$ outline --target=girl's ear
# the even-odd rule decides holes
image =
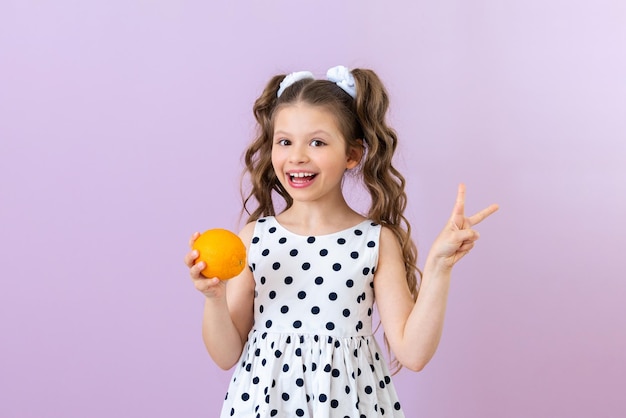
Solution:
[[[358,145],[349,148],[347,154],[347,163],[346,168],[351,169],[355,168],[359,164],[364,153],[363,139],[357,139],[356,141]]]

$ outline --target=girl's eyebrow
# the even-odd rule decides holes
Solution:
[[[315,136],[319,135],[332,136],[327,131],[321,130],[316,130],[307,134],[309,136]],[[285,131],[280,130],[274,132],[274,136],[290,136],[291,134]]]

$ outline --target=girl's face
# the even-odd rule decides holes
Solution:
[[[294,201],[315,201],[324,198],[341,196],[341,183],[345,170],[357,167],[361,156],[361,151],[357,149],[347,149],[346,142],[339,130],[334,115],[323,107],[299,103],[280,108],[274,116],[274,132],[272,150],[272,164],[277,177]]]

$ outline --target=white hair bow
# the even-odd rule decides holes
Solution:
[[[356,98],[356,87],[354,78],[349,69],[344,66],[339,65],[331,68],[327,71],[327,79],[335,83],[353,98]]]
[[[333,82],[351,96],[351,97],[356,98],[356,87],[354,78],[349,69],[344,66],[339,65],[331,68],[327,71],[327,79],[332,82]],[[305,79],[314,79],[313,74],[309,71],[299,71],[297,72],[293,72],[287,75],[280,84],[277,93],[277,97],[281,96],[284,90],[296,82]]]
[[[301,80],[311,78],[309,79],[314,79],[313,74],[309,71],[300,71],[296,72],[293,72],[285,76],[285,77],[280,84],[279,88],[277,92],[277,97],[280,97],[286,88],[287,88],[296,82]]]

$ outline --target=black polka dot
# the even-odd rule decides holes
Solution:
[[[349,317],[350,315],[350,310],[348,309],[344,309],[343,312],[343,316],[345,317]]]
[[[282,369],[284,373],[285,372],[288,372],[289,370],[289,366],[288,364],[284,364]],[[381,383],[385,384],[382,382],[381,382]]]
[[[296,414],[299,418],[300,417],[304,416],[304,411],[301,409],[296,409]]]
[[[290,397],[288,393],[284,393],[282,394],[282,398],[284,401],[288,401]]]
[[[331,292],[329,295],[329,299],[333,301],[337,299],[337,294],[335,292]]]
[[[289,311],[289,307],[285,305],[281,307],[281,313],[285,314]]]
[[[334,330],[335,326],[333,322],[328,322],[326,325],[326,329],[330,331],[333,330]]]
[[[297,295],[300,300],[301,298],[301,300],[306,298],[306,292],[302,291],[298,292],[298,295]]]
[[[399,411],[401,408],[401,406],[399,402],[396,402],[394,405],[394,409]]]
[[[259,237],[253,237],[252,241],[250,241],[254,244],[258,243],[259,241]]]
[[[320,402],[322,402],[323,403],[327,401],[327,396],[324,394],[320,394],[318,398]]]
[[[311,266],[310,263],[306,262],[302,264],[302,269],[306,271],[307,270],[309,270]]]
[[[317,314],[319,314],[320,310],[321,309],[317,306],[315,306],[311,308],[311,312],[316,315]]]
[[[276,263],[273,263],[272,267],[274,270],[278,270],[280,267],[280,263],[278,262],[274,262]]]
[[[342,267],[340,263],[334,263],[332,267],[334,271],[338,271],[341,270]]]
[[[292,249],[289,254],[293,257],[297,256],[298,254],[298,250],[296,249]]]
[[[316,238],[312,236],[311,236],[307,238],[307,242],[311,244],[315,242]]]
[[[276,227],[272,227],[267,230],[271,233],[274,233],[276,231]]]
[[[262,251],[262,255],[265,256],[269,255],[270,252],[269,249],[265,249]]]
[[[266,280],[265,276],[263,276],[260,278],[260,282],[263,286],[266,282]]]
[[[376,246],[376,243],[374,241],[370,241],[367,243],[367,247],[372,248]]]
[[[287,242],[287,239],[285,237],[281,237],[283,238],[280,238],[278,242],[281,244],[283,244]]]
[[[287,276],[284,280],[285,284],[289,285],[293,283],[293,277],[289,276]]]
[[[350,255],[352,259],[357,259],[359,257],[359,253],[355,251],[352,251]]]
[[[371,394],[373,390],[371,386],[367,385],[365,388],[365,392],[368,394]]]
[[[342,245],[346,243],[346,240],[343,238],[339,238],[337,241],[338,244]]]
[[[304,384],[304,382],[302,378],[298,378],[297,380],[296,378],[296,384],[298,387],[302,387]]]
[[[363,275],[368,275],[370,271],[371,270],[367,267],[365,267],[362,272],[363,272]]]
[[[248,401],[250,397],[248,393],[243,393],[241,397],[243,401]]]
[[[346,286],[349,288],[352,288],[354,284],[354,281],[352,279],[348,279],[346,282]]]
[[[332,408],[337,408],[339,406],[339,402],[336,400],[335,399],[331,400],[331,404],[330,402]]]
[[[271,320],[267,320],[266,322],[266,326],[267,328],[271,328],[272,324],[272,321]]]
[[[324,279],[320,276],[318,276],[317,278],[316,276],[315,282],[317,285],[321,285],[323,283]]]
[[[328,254],[328,250],[324,249],[322,249],[322,251],[321,249],[319,253],[320,255],[321,256],[326,256]]]
[[[293,327],[296,328],[300,328],[302,326],[302,322],[300,320],[296,320],[295,322],[294,320]]]
[[[276,292],[272,290],[273,291],[270,291],[268,296],[269,296],[270,299],[274,299],[276,296]]]

